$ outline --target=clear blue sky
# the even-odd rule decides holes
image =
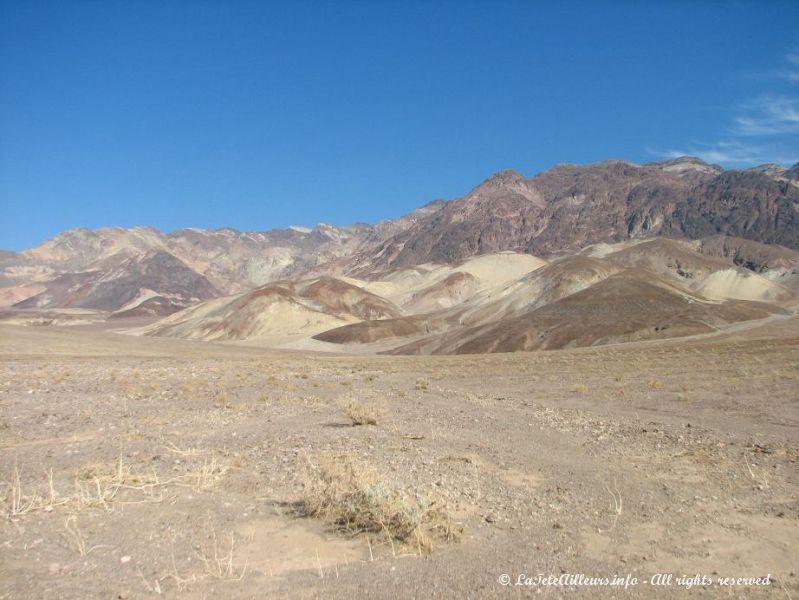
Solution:
[[[498,169],[514,168],[530,176],[559,162],[585,163],[614,157],[645,162],[688,151],[729,166],[799,161],[799,2],[537,2],[247,2],[67,0],[49,3],[0,0],[0,248],[21,250],[70,227],[147,224],[168,230],[189,226],[260,230],[294,224],[370,222],[404,213],[437,197],[458,197]]]

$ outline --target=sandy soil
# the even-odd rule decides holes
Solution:
[[[495,598],[528,596],[606,598],[799,598],[799,435],[799,319],[786,319],[710,337],[550,352],[448,357],[343,356],[121,335],[83,328],[0,326],[0,532],[0,598]],[[392,544],[380,536],[344,535],[323,521],[295,516],[308,466],[325,457],[355,456],[373,466],[385,481],[412,496],[440,498],[464,532],[461,541],[440,544],[423,557],[413,545]],[[502,586],[499,579],[539,574],[637,577],[643,582],[629,588]],[[375,400],[385,408],[376,426],[352,426],[335,402],[344,395]],[[766,577],[769,586],[720,586],[717,577]],[[709,576],[714,583],[687,590],[677,576]],[[672,585],[652,586],[649,579],[656,573],[673,573]]]

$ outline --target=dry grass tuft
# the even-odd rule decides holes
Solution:
[[[0,505],[0,515],[10,518],[20,516],[32,511],[43,510],[49,512],[58,506],[68,503],[68,499],[60,498],[54,488],[52,469],[48,475],[49,495],[42,495],[34,491],[23,492],[19,470],[15,465],[10,481],[0,483],[0,487],[5,487],[7,490]]]
[[[215,530],[211,526],[210,542],[196,551],[196,556],[204,566],[205,575],[214,579],[225,580],[234,580],[239,581],[244,578],[247,571],[247,564],[245,560],[244,565],[237,565],[234,560],[234,554],[235,538],[232,532],[229,536],[229,546],[225,552],[222,544],[218,541]]]
[[[195,465],[184,473],[163,480],[154,469],[148,471],[137,471],[121,457],[114,463],[85,465],[78,470],[74,479],[74,491],[61,495],[55,489],[52,470],[48,474],[46,493],[27,485],[23,486],[18,468],[14,467],[9,481],[0,481],[0,515],[8,518],[21,516],[34,511],[49,512],[60,506],[75,511],[90,508],[101,508],[108,512],[113,511],[116,504],[137,504],[164,501],[163,491],[170,487],[189,487],[196,492],[208,492],[216,488],[231,468],[227,464],[212,456]],[[196,456],[205,452],[198,449],[181,450],[172,444],[174,451],[184,456]]]
[[[9,517],[17,516],[28,512],[41,504],[41,499],[37,494],[26,495],[23,491],[18,468],[15,466],[10,483],[3,483],[7,489],[4,496],[2,510],[3,515]]]
[[[85,556],[101,546],[88,546],[84,535],[80,529],[77,522],[77,517],[74,515],[70,515],[65,520],[64,526],[69,538],[80,556]]]
[[[118,500],[118,494],[122,491],[132,491],[144,495],[143,501],[157,502],[163,499],[156,492],[156,488],[167,483],[160,480],[154,471],[150,473],[136,473],[130,464],[124,462],[121,456],[114,465],[102,464],[84,466],[79,470],[75,479],[75,494],[74,499],[80,507],[101,507],[107,511],[112,511],[112,503]]]
[[[376,425],[386,412],[383,406],[373,401],[365,401],[358,399],[354,394],[350,394],[338,400],[337,405],[342,412],[348,417],[353,426],[366,425]]]
[[[332,524],[338,529],[351,535],[365,534],[371,536],[384,537],[393,549],[395,541],[413,548],[420,554],[428,553],[433,549],[434,541],[450,542],[459,539],[462,529],[454,522],[445,504],[439,500],[419,499],[404,492],[379,476],[370,465],[345,457],[340,457],[333,459],[325,459],[316,464],[309,459],[308,468],[304,470],[303,493],[298,509],[299,515],[317,518]]]
[[[179,592],[187,590],[190,584],[209,579],[224,581],[241,581],[246,575],[248,566],[247,561],[240,565],[234,558],[235,534],[230,533],[227,548],[218,539],[215,530],[211,524],[207,542],[197,544],[194,550],[194,555],[203,566],[202,570],[182,574],[178,568],[173,545],[171,553],[171,570],[168,574],[156,581],[154,586],[150,586],[145,579],[145,584],[151,592],[156,591],[160,595],[160,581],[170,579],[174,581]]]
[[[214,399],[214,403],[217,408],[228,409],[234,408],[230,398],[227,389],[221,386],[216,392]]]
[[[186,476],[192,483],[193,489],[197,492],[209,491],[215,488],[229,470],[228,466],[221,463],[214,457],[209,458],[211,459],[206,460],[193,472],[187,474]]]

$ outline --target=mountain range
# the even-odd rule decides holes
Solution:
[[[149,319],[136,333],[214,340],[241,340],[280,336],[313,338],[315,344],[378,344],[374,350],[408,353],[431,352],[479,352],[586,345],[646,337],[650,329],[660,336],[698,334],[729,323],[781,313],[795,297],[799,270],[799,163],[788,169],[769,164],[745,170],[725,170],[690,156],[642,165],[616,160],[587,165],[560,165],[529,179],[510,169],[493,175],[458,200],[432,202],[399,218],[368,225],[297,227],[258,232],[190,228],[167,233],[148,227],[67,230],[29,251],[0,253],[0,304],[5,321],[43,323]]]

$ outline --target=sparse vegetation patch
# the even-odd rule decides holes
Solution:
[[[300,515],[320,519],[331,524],[341,531],[351,535],[364,534],[377,537],[383,537],[392,545],[397,542],[413,548],[420,554],[430,552],[436,542],[452,542],[459,538],[461,531],[444,503],[437,499],[421,499],[402,490],[390,481],[380,477],[371,465],[346,457],[338,457],[315,462],[309,459],[304,471],[302,496],[297,510]]]
[[[366,425],[377,425],[385,413],[385,408],[376,401],[368,399],[361,399],[353,393],[340,398],[337,403],[338,407],[351,422],[353,426]]]

